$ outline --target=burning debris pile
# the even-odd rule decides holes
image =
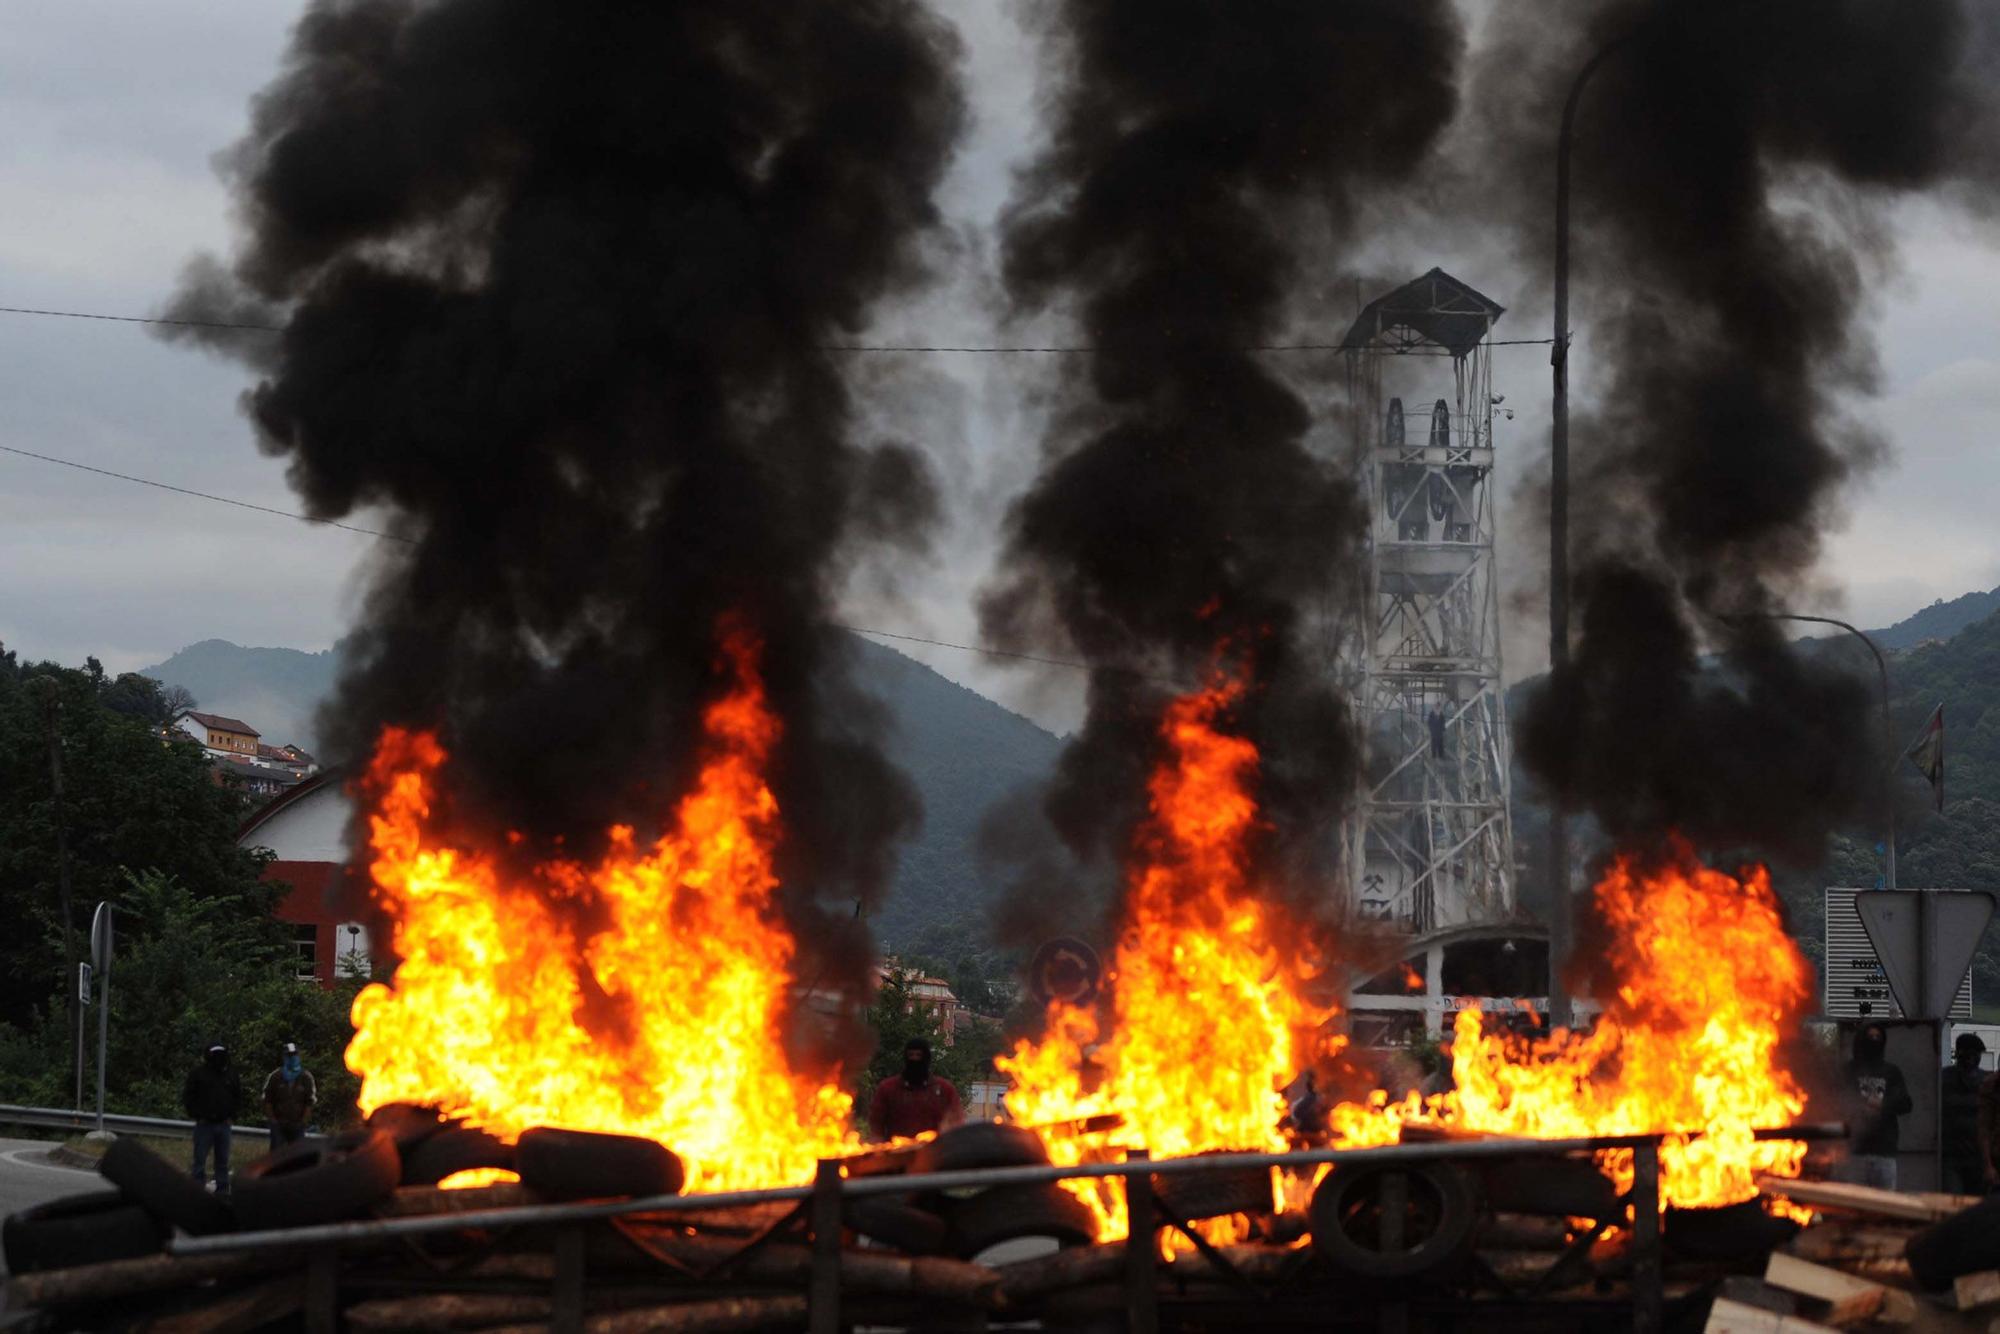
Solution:
[[[363,789],[372,796],[373,879],[390,903],[401,960],[392,985],[373,984],[356,999],[349,1064],[364,1075],[362,1104],[430,1103],[509,1139],[543,1123],[642,1134],[673,1146],[688,1161],[693,1188],[726,1189],[805,1180],[817,1158],[837,1155],[851,1142],[849,1094],[792,1072],[774,1035],[787,1009],[795,946],[772,912],[780,812],[764,775],[781,730],[761,688],[758,642],[739,628],[721,646],[732,685],[704,713],[702,766],[671,827],[646,849],[621,827],[595,866],[554,859],[517,881],[505,860],[426,842],[426,815],[447,759],[429,735],[393,732],[384,739]],[[594,899],[603,917],[593,936],[581,940],[552,904]],[[593,1006],[623,1005],[629,1020],[617,1031],[589,1026]],[[599,993],[586,1002],[576,961],[581,956]]]

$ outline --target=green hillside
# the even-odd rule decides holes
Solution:
[[[924,828],[902,851],[891,893],[871,917],[878,940],[894,951],[919,938],[983,932],[985,906],[1001,886],[980,867],[974,851],[978,827],[988,806],[1018,785],[1040,780],[1050,772],[1062,743],[1046,731],[891,648],[857,637],[851,639],[859,682],[888,708],[893,726],[886,745],[891,757],[916,783],[925,807]],[[292,740],[313,747],[312,714],[332,689],[338,666],[338,649],[313,654],[285,648],[246,648],[210,639],[189,647],[141,674],[192,690],[203,709],[245,719],[274,744]]]
[[[160,664],[140,669],[140,674],[193,692],[202,710],[243,719],[259,729],[266,743],[276,745],[294,742],[311,751],[317,748],[317,735],[313,716],[319,704],[332,690],[338,666],[338,648],[314,653],[289,648],[243,647],[216,638],[187,646]]]

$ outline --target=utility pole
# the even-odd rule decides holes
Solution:
[[[58,905],[63,928],[64,958],[63,975],[66,981],[76,976],[78,964],[69,859],[67,851],[66,816],[61,760],[59,717],[61,709],[60,682],[54,678],[45,676],[38,679],[37,688],[41,700],[51,777],[52,813],[57,845]],[[73,995],[70,1003],[75,1014],[79,1035],[84,1021],[83,1005]],[[81,1105],[81,1068],[79,1064],[78,1101]]]

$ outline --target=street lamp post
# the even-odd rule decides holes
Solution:
[[[1885,657],[1870,636],[1849,623],[1830,617],[1779,612],[1770,612],[1744,616],[1732,616],[1724,619],[1738,621],[1752,619],[1805,622],[1835,626],[1858,639],[1872,652],[1878,671],[1879,699],[1886,755],[1896,755],[1897,743],[1890,708],[1890,691]],[[1884,887],[1889,890],[1897,889],[1896,850],[1896,829],[1894,791],[1891,786],[1886,792],[1884,816],[1886,833]]]
[[[1552,378],[1551,475],[1549,505],[1550,539],[1550,668],[1552,679],[1569,664],[1568,461],[1568,399],[1570,212],[1573,131],[1579,103],[1587,83],[1608,58],[1633,39],[1636,30],[1613,39],[1589,58],[1575,75],[1564,104],[1557,148],[1556,214]],[[1562,974],[1570,952],[1573,908],[1570,891],[1570,855],[1566,813],[1559,799],[1550,813],[1549,848],[1551,894],[1548,996],[1552,1022],[1567,1025],[1571,1019],[1571,1001]]]

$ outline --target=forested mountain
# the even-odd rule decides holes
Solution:
[[[140,674],[170,685],[179,685],[192,692],[202,710],[238,718],[259,729],[266,744],[295,743],[313,751],[318,747],[313,715],[320,701],[331,693],[338,665],[338,648],[317,652],[278,647],[242,647],[217,638],[190,645],[158,665],[140,669]]]
[[[1053,735],[897,651],[856,636],[852,641],[858,680],[887,707],[892,723],[886,749],[917,785],[925,807],[924,827],[902,853],[891,894],[871,915],[877,938],[892,950],[939,928],[976,935],[983,931],[984,906],[999,887],[974,856],[977,827],[989,805],[1020,784],[1036,781],[1047,775],[1062,744]],[[142,674],[192,691],[202,709],[248,720],[274,745],[293,739],[311,749],[315,743],[311,715],[331,690],[338,666],[338,648],[313,654],[285,648],[246,648],[210,639],[189,647]]]

